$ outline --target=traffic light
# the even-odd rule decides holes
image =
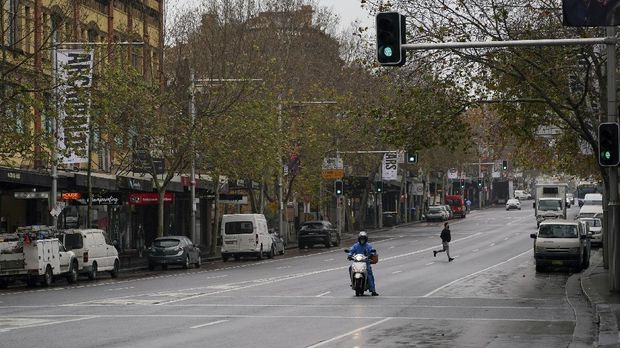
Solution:
[[[503,160],[502,163],[502,170],[506,171],[508,168],[508,162],[507,160]]]
[[[408,150],[406,154],[407,154],[407,161],[405,161],[409,164],[416,164],[418,161],[418,156],[416,152],[412,150]]]
[[[377,181],[375,184],[376,192],[378,193],[382,193],[383,191],[383,182],[381,181]]]
[[[405,64],[406,60],[406,52],[401,48],[401,44],[406,43],[405,37],[406,31],[405,16],[401,15],[397,12],[385,12],[376,14],[377,53],[377,57],[380,64],[386,66],[401,66]]]
[[[465,187],[465,181],[464,179],[460,179],[460,183],[461,189],[464,189]]]
[[[478,178],[478,188],[482,188],[482,185],[483,183],[481,178]]]
[[[341,180],[336,180],[334,183],[334,191],[337,196],[338,196],[342,195],[344,190],[343,181]]]
[[[620,157],[619,153],[620,149],[619,138],[619,127],[618,123],[612,122],[601,123],[598,130],[599,132],[598,136],[599,148],[599,164],[606,167],[617,166],[620,161]]]

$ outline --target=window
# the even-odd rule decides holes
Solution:
[[[64,239],[64,244],[68,251],[69,250],[78,249],[82,249],[83,247],[83,241],[82,236],[83,235],[75,233],[77,234],[65,234]]]
[[[180,242],[178,239],[161,239],[153,241],[153,245],[156,247],[165,248],[171,247],[178,246]]]
[[[539,237],[548,238],[577,238],[577,226],[573,225],[554,225],[548,224],[550,225],[541,225],[539,232]]]
[[[15,48],[19,40],[19,18],[18,14],[19,8],[19,0],[9,0],[8,25],[8,46]]]
[[[253,226],[252,222],[246,221],[238,221],[236,222],[229,222],[225,224],[225,234],[229,235],[240,234],[249,234],[253,233]]]

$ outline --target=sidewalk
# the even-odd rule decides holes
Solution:
[[[581,287],[592,307],[594,311],[595,321],[599,324],[595,334],[595,339],[598,343],[597,347],[620,347],[620,338],[618,330],[618,323],[620,315],[620,292],[609,292],[609,279],[608,270],[604,269],[602,257],[602,250],[598,249],[596,252],[592,252],[590,268],[584,271],[581,278]]]

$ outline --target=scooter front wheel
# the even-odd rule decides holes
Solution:
[[[356,278],[355,281],[354,287],[356,296],[363,296],[364,290],[364,283],[362,278]]]

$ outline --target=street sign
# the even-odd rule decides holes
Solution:
[[[323,162],[321,175],[324,179],[331,180],[338,180],[344,178],[344,167],[343,162],[341,158],[324,158]]]
[[[61,202],[59,201],[54,208],[50,210],[50,215],[52,215],[54,217],[58,217],[64,208],[65,208],[66,204],[65,202]]]

